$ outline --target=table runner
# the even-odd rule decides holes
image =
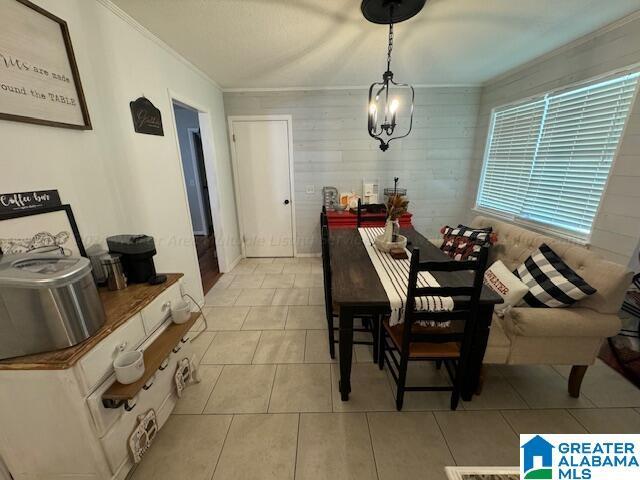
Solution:
[[[388,323],[392,326],[404,322],[404,316],[410,266],[411,253],[405,249],[408,259],[393,259],[389,253],[378,250],[374,245],[375,238],[384,233],[384,227],[358,228],[366,249],[389,299],[391,310],[391,316]],[[425,296],[416,298],[416,309],[420,311],[453,311],[454,303],[452,297]],[[439,287],[440,285],[429,272],[420,272],[418,278],[418,287]],[[424,325],[445,327],[450,324],[447,322],[419,322]]]

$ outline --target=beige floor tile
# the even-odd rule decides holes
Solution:
[[[480,411],[468,412],[460,411],[450,412],[433,412],[457,465],[478,466],[490,465],[497,466],[519,465],[519,446],[518,437],[499,411]]]
[[[276,365],[225,365],[204,409],[204,414],[231,413],[263,413],[267,412],[273,381],[276,369]]]
[[[284,329],[287,315],[287,306],[255,306],[250,308],[249,313],[246,318],[242,328],[244,330],[280,330]]]
[[[501,365],[496,367],[501,375],[512,385],[530,408],[589,408],[595,405],[584,395],[577,399],[569,396],[567,389],[567,380],[550,366],[542,365]]]
[[[246,261],[250,259],[244,259],[229,273],[236,274],[249,274],[254,273],[257,263],[248,261]]]
[[[257,331],[223,331],[217,333],[204,355],[202,359],[202,363],[207,364],[215,364],[219,365],[226,364],[250,364],[257,346],[261,332]]]
[[[576,409],[570,410],[571,415],[577,419],[590,433],[597,434],[637,434],[640,430],[640,413],[633,409],[629,408],[606,408],[602,409]]]
[[[290,365],[278,365],[269,406],[269,413],[290,412],[331,412],[332,408],[331,391],[331,374],[329,365],[294,364]]]
[[[312,268],[311,271],[312,274],[322,274],[323,272],[323,267],[321,261],[320,263],[314,264],[312,264]]]
[[[229,288],[243,289],[247,288],[260,288],[265,278],[265,274],[263,273],[260,274],[254,273],[250,274],[237,274],[233,280],[228,287]]]
[[[265,289],[262,288],[258,289],[243,289],[237,299],[235,303],[236,306],[262,306],[271,305],[275,293],[275,289]]]
[[[282,273],[283,268],[283,264],[277,264],[272,262],[268,264],[259,264],[256,266],[255,273],[259,273],[278,274]]]
[[[276,264],[287,264],[298,263],[298,258],[294,257],[276,257],[278,258],[274,258],[273,263]]]
[[[365,345],[359,344],[354,346],[354,350],[355,356],[353,359],[354,362],[361,363],[373,363],[373,347],[370,345]]]
[[[435,480],[446,480],[445,466],[456,465],[432,413],[381,413],[367,413],[379,480],[413,480],[419,477],[421,472],[429,472],[429,478]]]
[[[217,289],[213,288],[215,289],[210,290],[205,297],[205,306],[233,306],[241,292],[241,290],[235,289]]]
[[[212,480],[290,480],[294,479],[298,424],[298,414],[276,414],[274,415],[242,415],[234,417],[214,475]]]
[[[365,414],[361,413],[342,414],[328,413],[300,414],[300,426],[296,467],[296,480],[376,480],[377,476],[369,432]]]
[[[313,256],[297,257],[298,259],[298,263],[308,263],[313,265],[314,264],[321,264],[321,258],[318,254],[318,256]]]
[[[296,363],[303,363],[306,337],[306,332],[294,330],[289,331],[281,330],[274,330],[272,331],[263,331],[256,351],[253,360],[253,364],[273,364]]]
[[[640,407],[640,389],[627,380],[621,375],[606,364],[601,363],[589,367],[583,380],[581,392],[598,407],[602,408],[615,407]]]
[[[338,350],[338,345],[336,345],[336,359],[331,359],[329,351],[328,340],[328,334],[326,330],[308,330],[306,333],[306,341],[304,363],[333,363],[337,362]]]
[[[264,264],[270,264],[274,263],[274,258],[272,257],[249,257],[241,260],[241,264],[253,264],[257,265]]]
[[[214,285],[213,284],[212,290],[219,289],[223,289],[227,288],[234,279],[235,278],[235,274],[227,273],[223,273],[218,279]]]
[[[376,365],[361,364],[353,363],[351,374],[351,393],[347,402],[342,401],[339,390],[339,364],[332,364],[332,378],[333,408],[335,412],[374,411],[395,411],[395,401],[384,371],[380,371]]]
[[[312,266],[311,263],[306,262],[304,263],[297,262],[297,263],[284,264],[283,273],[306,274],[310,274]]]
[[[309,289],[310,294],[309,295],[309,305],[319,305],[324,306],[325,304],[324,292],[324,288],[314,288]]]
[[[483,387],[480,395],[474,395],[470,402],[464,402],[464,410],[470,410],[497,409],[527,409],[528,406],[524,400],[504,377],[499,374],[497,369],[490,366],[484,366],[484,374],[485,378]]]
[[[216,331],[221,330],[240,330],[249,311],[249,307],[204,307],[203,310],[207,318],[208,326],[208,330]]]
[[[587,433],[586,429],[572,416],[566,410],[560,409],[553,409],[551,410],[513,410],[503,411],[502,414],[516,432],[518,434],[532,434],[536,433],[543,434],[574,434]]]
[[[201,414],[203,411],[211,393],[219,377],[223,367],[216,365],[204,365],[198,366],[198,374],[200,382],[189,385],[183,392],[182,397],[178,399],[176,406],[173,412],[175,414]]]
[[[232,418],[229,414],[215,416],[171,416],[156,437],[153,447],[146,454],[130,479],[135,480],[174,480],[182,478],[187,478],[191,480],[210,480],[221,452]]]
[[[205,331],[192,341],[192,347],[194,354],[196,358],[196,364],[200,363],[205,353],[208,349],[214,338],[216,334],[215,332]]]
[[[295,280],[294,287],[298,288],[323,287],[323,278],[322,274],[295,274]]]
[[[295,278],[295,274],[281,274],[266,274],[265,279],[262,285],[262,288],[292,288],[294,284]]]
[[[277,288],[272,303],[274,305],[308,305],[309,295],[309,288]]]
[[[286,329],[327,330],[327,325],[325,311],[324,307],[316,306],[293,306],[289,307],[286,325]]]

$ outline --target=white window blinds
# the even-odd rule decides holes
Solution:
[[[634,73],[556,94],[550,94],[516,105],[494,110],[488,139],[485,162],[477,199],[477,206],[506,214],[514,218],[539,223],[567,233],[577,238],[586,239],[589,235],[635,91],[640,73]]]

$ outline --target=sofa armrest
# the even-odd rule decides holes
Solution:
[[[516,307],[509,310],[505,315],[502,323],[509,336],[550,337],[608,337],[616,335],[621,327],[621,322],[617,315],[600,313],[585,307],[565,308],[542,308]]]

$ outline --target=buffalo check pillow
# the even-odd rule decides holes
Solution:
[[[546,244],[543,244],[513,272],[529,289],[519,306],[542,307],[566,307],[596,292],[585,280],[576,273]]]
[[[458,225],[458,227],[445,226],[440,230],[443,235],[443,241],[440,249],[450,257],[456,260],[477,260],[480,251],[482,247],[487,247],[495,242],[495,236],[492,232],[492,228],[479,229],[475,229],[462,225]]]

